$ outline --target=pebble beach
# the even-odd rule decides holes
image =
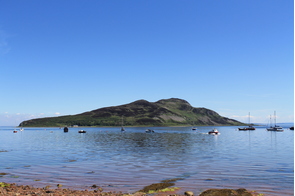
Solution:
[[[3,196],[63,196],[121,196],[141,196],[145,195],[156,196],[163,196],[167,195],[172,196],[192,196],[196,195],[203,196],[264,196],[264,194],[261,194],[254,191],[249,191],[245,189],[212,189],[207,190],[201,193],[195,193],[188,191],[183,190],[183,194],[176,194],[176,191],[167,189],[167,191],[158,190],[152,193],[150,192],[142,192],[143,190],[136,192],[132,194],[128,193],[128,194],[120,192],[104,192],[100,186],[94,185],[90,186],[89,189],[81,190],[66,189],[62,188],[62,185],[57,184],[57,188],[52,188],[48,186],[41,188],[37,188],[32,186],[24,185],[18,185],[14,183],[10,184],[2,182],[0,184],[0,195]],[[157,184],[153,185],[146,186],[145,188],[157,186]]]

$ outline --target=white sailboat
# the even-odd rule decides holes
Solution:
[[[276,125],[276,113],[274,110],[274,127],[270,126],[271,127],[267,128],[267,131],[272,131],[281,132],[285,131],[282,129],[282,127]],[[270,117],[270,122],[271,120],[271,115]]]

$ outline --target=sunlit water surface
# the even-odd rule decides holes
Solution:
[[[61,184],[66,188],[84,189],[94,184],[101,186],[107,191],[121,191],[131,193],[141,189],[145,186],[167,179],[176,178],[184,178],[174,185],[181,188],[181,194],[185,190],[190,190],[197,194],[209,188],[245,188],[269,195],[276,195],[285,196],[294,194],[294,132],[285,127],[285,132],[268,132],[264,127],[260,127],[253,131],[237,131],[237,127],[216,127],[221,134],[216,136],[206,134],[214,127],[198,127],[197,131],[193,131],[190,127],[154,127],[155,133],[151,134],[145,133],[145,128],[140,127],[126,128],[126,132],[121,133],[119,128],[83,128],[87,133],[79,134],[78,132],[81,128],[70,128],[68,133],[64,133],[61,128],[26,128],[20,133],[19,128],[9,127],[0,127],[0,173],[6,173],[6,175],[0,175],[0,181],[43,187],[47,185],[55,186]],[[19,132],[13,133],[14,128]]]

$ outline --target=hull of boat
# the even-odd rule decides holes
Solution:
[[[253,127],[245,128],[247,127],[243,128],[238,128],[238,130],[243,131],[251,130],[255,130],[255,128]]]

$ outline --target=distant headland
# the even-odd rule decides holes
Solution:
[[[169,99],[162,99],[156,102],[151,102],[144,100],[138,100],[131,103],[117,106],[106,107],[74,115],[70,115],[55,117],[50,117],[34,119],[24,121],[19,124],[20,127],[53,127],[76,126],[150,126],[206,126],[239,125],[243,125],[245,124],[236,120],[220,116],[218,113],[209,109],[193,107],[185,100],[176,98],[171,98]]]

